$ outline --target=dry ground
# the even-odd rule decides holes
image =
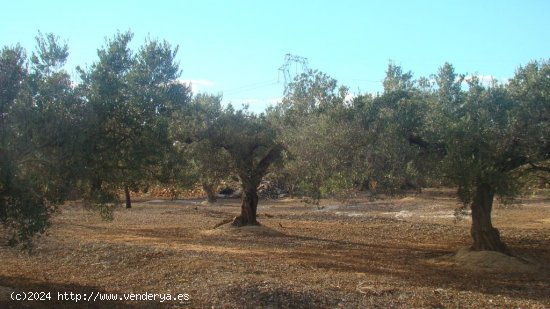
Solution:
[[[363,196],[344,204],[333,201],[323,201],[321,209],[294,200],[260,201],[259,216],[262,227],[237,229],[226,226],[212,229],[219,222],[239,213],[239,200],[221,200],[215,205],[205,205],[196,200],[165,201],[153,200],[136,203],[133,209],[116,211],[114,222],[103,222],[97,213],[86,211],[77,202],[63,206],[47,236],[38,239],[33,254],[0,247],[0,307],[5,308],[158,308],[401,308],[550,308],[550,199],[541,196],[528,198],[519,205],[509,207],[495,206],[494,221],[504,239],[523,260],[487,253],[456,252],[470,243],[468,218],[456,223],[452,213],[457,204],[451,193],[445,190],[426,190],[423,194],[401,198],[370,200]],[[132,301],[74,302],[57,300],[57,292],[90,293],[188,293],[190,300],[186,302]],[[52,301],[17,302],[9,300],[12,291],[51,291]]]

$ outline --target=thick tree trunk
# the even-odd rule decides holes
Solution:
[[[257,216],[257,209],[258,201],[257,186],[247,186],[242,189],[243,191],[241,209],[241,214],[233,220],[233,224],[237,226],[258,225],[260,224],[256,221]]]
[[[259,225],[256,219],[257,215],[258,196],[257,189],[270,164],[279,157],[283,147],[279,145],[274,145],[265,156],[261,159],[257,165],[253,166],[253,161],[249,158],[244,161],[249,164],[243,164],[239,170],[239,176],[243,190],[242,195],[241,215],[236,217],[233,221],[233,225],[240,226],[255,225]],[[261,145],[254,145],[249,152],[251,156],[254,154],[254,150]]]
[[[129,187],[127,184],[124,188],[125,196],[126,208],[132,208],[131,201],[131,199]]]
[[[476,189],[476,193],[471,205],[472,215],[471,235],[473,239],[473,244],[471,249],[477,251],[487,250],[488,251],[496,251],[511,255],[510,251],[501,239],[499,231],[492,226],[491,215],[493,203],[494,193],[493,189],[488,184],[479,184]]]
[[[208,203],[216,203],[217,199],[217,198],[214,186],[211,184],[204,182],[203,181],[202,186],[204,191],[205,191],[207,195],[207,199]]]

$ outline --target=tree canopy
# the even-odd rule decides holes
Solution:
[[[0,221],[11,234],[10,242],[14,244],[21,242],[28,245],[34,234],[44,232],[49,225],[48,217],[56,205],[64,199],[75,180],[76,175],[75,138],[71,133],[72,128],[76,125],[79,119],[79,101],[72,86],[69,75],[62,69],[68,54],[67,44],[62,44],[56,36],[39,34],[36,39],[37,43],[37,51],[28,59],[25,52],[20,46],[2,48],[0,56],[0,82],[1,86],[0,101]]]
[[[224,150],[224,154],[229,159],[226,163],[232,172],[236,174],[240,180],[242,191],[242,198],[241,215],[235,218],[233,223],[238,226],[253,225],[259,224],[256,219],[258,199],[257,188],[273,162],[279,159],[283,147],[276,141],[276,131],[269,120],[263,114],[257,115],[246,110],[236,110],[230,105],[223,109],[218,104],[206,106],[205,118],[198,124],[185,131],[188,133],[180,138],[188,143],[208,143],[207,151],[213,147]]]
[[[472,209],[472,248],[478,250],[493,250],[510,253],[490,221],[494,195],[509,200],[519,195],[523,186],[530,176],[548,172],[549,147],[548,143],[548,93],[549,85],[548,62],[534,62],[519,68],[515,76],[506,83],[483,84],[476,76],[455,73],[454,67],[446,62],[432,77],[414,80],[411,72],[404,73],[400,67],[390,62],[384,82],[384,93],[375,95],[360,95],[346,103],[344,91],[337,95],[336,81],[316,72],[311,72],[297,78],[287,91],[281,106],[271,110],[273,118],[279,119],[282,139],[288,151],[284,173],[296,176],[289,178],[318,198],[330,192],[325,188],[341,175],[343,180],[337,190],[366,182],[390,193],[408,186],[419,188],[427,183],[440,183],[457,187],[457,198]]]
[[[81,70],[80,94],[86,99],[86,132],[82,132],[85,163],[85,172],[91,196],[107,201],[116,200],[116,189],[126,188],[127,207],[130,207],[128,189],[135,190],[160,177],[159,163],[166,161],[162,158],[173,150],[169,130],[172,115],[177,111],[185,108],[190,101],[190,92],[188,87],[178,82],[180,71],[175,59],[177,48],[172,48],[170,44],[148,39],[135,55],[129,47],[133,33],[119,33],[112,39],[107,41],[106,46],[98,51],[99,60],[86,70]]]

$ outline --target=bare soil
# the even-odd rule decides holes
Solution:
[[[506,207],[496,204],[494,212],[494,225],[500,229],[503,238],[516,254],[516,258],[489,252],[472,252],[465,248],[470,244],[468,217],[457,222],[452,213],[458,205],[450,190],[425,190],[421,195],[398,198],[374,199],[362,195],[345,203],[325,199],[319,207],[288,199],[260,201],[258,216],[261,226],[240,228],[224,225],[213,227],[239,213],[239,200],[226,199],[210,205],[198,200],[145,200],[134,203],[134,208],[117,210],[113,222],[103,221],[97,213],[86,210],[78,203],[69,203],[61,207],[47,235],[37,239],[33,253],[0,246],[0,308],[340,308],[550,308],[550,199],[542,195],[525,199],[520,204]],[[187,293],[189,301],[58,301],[58,293],[71,292],[89,295],[97,293]],[[14,292],[52,292],[50,301],[12,301],[9,296]]]

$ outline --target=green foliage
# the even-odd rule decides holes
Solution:
[[[0,59],[0,222],[12,235],[12,243],[29,244],[33,236],[49,227],[49,216],[75,187],[81,189],[84,198],[107,218],[112,218],[112,211],[118,202],[117,190],[126,187],[136,190],[156,182],[169,182],[189,186],[197,182],[212,185],[232,175],[237,175],[247,193],[249,222],[243,219],[242,224],[255,224],[256,188],[266,174],[316,201],[323,197],[342,194],[365,182],[376,183],[380,191],[395,193],[408,184],[419,186],[424,182],[434,180],[458,187],[458,196],[467,206],[480,191],[489,199],[495,193],[508,202],[520,193],[525,184],[547,178],[550,170],[550,62],[534,61],[519,69],[507,84],[483,84],[479,79],[456,73],[453,65],[446,63],[430,78],[413,79],[413,74],[392,63],[388,64],[383,93],[378,95],[359,95],[351,99],[348,89],[324,73],[309,71],[297,77],[286,90],[282,103],[259,115],[221,104],[221,97],[205,94],[192,95],[188,86],[177,81],[181,73],[175,59],[178,49],[165,42],[148,39],[135,53],[130,47],[133,33],[118,33],[98,50],[98,60],[88,68],[80,69],[81,81],[76,87],[62,68],[68,56],[68,47],[52,34],[38,34],[36,51],[29,58],[20,46],[2,48]]]
[[[32,54],[31,61],[37,72],[41,72],[45,74],[48,74],[63,67],[69,54],[68,49],[68,45],[66,44],[60,45],[58,37],[51,33],[44,35],[39,30],[39,34],[36,38],[37,45],[36,49],[38,54]]]
[[[225,177],[231,173],[237,174],[243,186],[256,188],[267,171],[268,167],[277,159],[280,148],[276,140],[277,132],[265,115],[257,115],[246,110],[236,110],[230,105],[225,108],[221,108],[220,97],[208,95],[198,95],[195,99],[189,121],[181,121],[174,130],[176,136],[180,142],[189,144],[188,149],[194,155],[192,163],[203,177],[212,177],[216,178]]]
[[[191,162],[194,169],[199,178],[200,183],[211,186],[215,188],[223,180],[230,176],[232,167],[228,153],[222,148],[216,146],[212,140],[206,139],[190,144],[188,149],[187,158],[191,158]],[[199,94],[193,99],[196,106],[196,111],[193,117],[202,122],[201,125],[204,130],[213,124],[212,121],[219,117],[223,111],[221,105],[221,96],[214,96],[206,94]]]
[[[281,132],[280,137],[286,149],[286,158],[284,168],[281,172],[286,180],[295,182],[299,193],[305,194],[316,199],[326,196],[333,196],[349,191],[365,182],[378,183],[378,191],[394,193],[406,184],[416,183],[420,177],[420,170],[425,169],[418,159],[420,151],[408,143],[408,136],[421,133],[427,107],[424,97],[414,86],[411,73],[402,73],[402,69],[390,63],[385,84],[386,88],[384,94],[374,97],[370,95],[360,95],[349,101],[345,100],[348,95],[346,87],[337,88],[337,81],[315,70],[299,77],[291,84],[281,105],[271,111],[271,117],[275,119]]]
[[[219,109],[219,101],[214,97],[206,96],[198,99],[205,101],[203,106],[199,105],[194,107],[205,112],[197,118],[204,118],[197,122],[193,122],[191,126],[185,123],[180,123],[181,129],[175,131],[180,132],[179,143],[196,144],[189,149],[197,151],[199,156],[204,155],[204,151],[215,151],[208,155],[220,159],[224,157],[228,159],[226,163],[219,162],[229,168],[228,172],[234,173],[240,180],[242,191],[241,215],[235,218],[233,222],[236,226],[256,225],[258,197],[257,191],[261,181],[267,173],[270,166],[279,159],[282,148],[276,140],[276,131],[270,122],[263,114],[257,115],[246,110],[236,110],[230,105],[223,109]],[[214,171],[218,172],[221,167],[216,167],[205,171],[211,174]],[[195,158],[195,166],[199,167],[203,164],[200,159]],[[208,192],[211,188],[208,184],[204,187]],[[223,149],[224,153],[216,153],[219,149]]]
[[[9,241],[9,245],[16,245],[21,243],[25,247],[29,246],[34,235],[38,233],[43,233],[50,224],[49,220],[49,216],[54,207],[44,198],[44,192],[36,191],[41,189],[31,180],[27,180],[25,176],[19,177],[13,174],[14,166],[8,166],[14,161],[9,159],[2,162],[2,189],[0,193],[0,221],[5,228],[11,233],[11,237]]]
[[[285,95],[281,103],[267,112],[276,116],[283,120],[285,125],[295,125],[305,118],[314,115],[329,114],[335,109],[339,109],[344,105],[349,89],[343,86],[338,87],[336,80],[321,72],[314,70],[311,70],[298,76],[295,79],[285,90]]]
[[[2,85],[0,100],[0,202],[0,222],[14,234],[12,243],[22,242],[29,244],[34,234],[43,232],[49,224],[48,219],[55,206],[64,201],[69,191],[80,188],[83,196],[108,219],[118,202],[117,190],[124,185],[136,189],[154,181],[163,180],[166,169],[173,161],[175,149],[169,135],[169,126],[175,113],[185,108],[190,100],[190,89],[177,81],[180,72],[175,60],[177,49],[164,42],[148,39],[135,55],[128,46],[133,36],[130,32],[118,34],[98,51],[99,61],[86,70],[81,69],[81,83],[76,87],[62,67],[68,57],[68,47],[51,34],[37,36],[37,51],[27,60],[24,50],[19,46],[3,49],[0,60],[0,81]]]
[[[545,159],[549,149],[545,132],[548,132],[548,119],[539,116],[545,113],[544,100],[546,90],[541,91],[531,84],[519,86],[526,80],[525,71],[520,69],[515,78],[510,81],[510,86],[496,85],[484,86],[476,77],[468,81],[468,90],[459,92],[452,90],[456,94],[443,93],[441,103],[443,107],[440,121],[447,124],[439,128],[440,139],[445,140],[447,154],[443,163],[443,171],[459,188],[458,195],[465,204],[471,203],[477,185],[488,184],[501,198],[510,198],[518,195],[522,188],[522,180],[517,173],[519,168],[529,163],[534,164]],[[521,89],[525,91],[528,86],[530,95],[516,95]],[[533,95],[538,96],[534,101],[528,98]],[[548,77],[539,76],[539,81],[543,80]],[[532,76],[528,79],[533,81],[536,77]]]
[[[412,80],[413,75],[411,71],[404,73],[403,72],[401,67],[390,61],[388,68],[386,72],[386,76],[383,82],[384,89],[384,93],[390,93],[400,91],[408,91],[413,88],[415,83],[413,79]]]
[[[244,110],[235,110],[230,104],[223,112],[212,124],[207,130],[208,138],[214,145],[218,145],[225,149],[232,159],[230,163],[241,179],[249,179],[253,182],[262,180],[257,178],[262,176],[257,174],[254,167],[260,165],[261,161],[276,145],[276,132],[264,115],[257,115]]]
[[[386,78],[394,80],[393,84],[402,86],[389,88],[382,94],[373,99],[367,98],[367,102],[362,104],[363,108],[359,111],[361,119],[361,123],[365,137],[365,147],[368,152],[365,163],[367,167],[364,178],[376,181],[381,190],[390,193],[396,193],[407,184],[418,186],[418,182],[422,180],[420,176],[428,170],[423,161],[421,150],[411,145],[408,141],[410,137],[419,135],[423,130],[427,111],[426,96],[412,85],[410,72],[403,76],[399,75],[402,70],[394,68],[391,63],[388,70],[392,75]]]
[[[177,48],[173,48],[167,43],[148,39],[135,55],[129,48],[133,33],[119,33],[98,51],[99,61],[86,71],[81,70],[81,93],[86,99],[84,132],[82,132],[82,146],[84,158],[85,174],[82,178],[91,185],[83,186],[95,190],[111,191],[101,196],[117,196],[113,193],[118,189],[125,186],[133,188],[146,187],[149,183],[167,179],[166,170],[161,164],[174,163],[173,156],[174,146],[170,138],[169,129],[173,114],[182,109],[190,102],[190,89],[177,81],[180,72],[175,60]],[[96,193],[91,193],[87,196],[94,197]]]
[[[284,99],[280,105],[268,111],[269,118],[275,123],[279,131],[279,141],[285,147],[284,163],[282,169],[275,172],[287,187],[295,188],[296,193],[307,195],[317,201],[322,197],[336,194],[350,189],[357,178],[358,160],[358,150],[362,133],[355,125],[354,116],[346,99],[348,92],[347,87],[338,87],[337,81],[323,73],[316,71],[310,71],[297,77],[288,87]]]
[[[74,138],[70,132],[76,121],[75,109],[78,101],[71,86],[70,77],[61,68],[67,56],[67,46],[58,43],[58,38],[50,34],[44,36],[40,34],[37,38],[37,53],[31,57],[31,66],[28,68],[25,52],[19,47],[3,49],[0,58],[0,80],[2,84],[0,115],[0,221],[11,233],[11,244],[22,244],[27,247],[35,234],[44,232],[49,225],[49,217],[57,204],[63,202],[76,176],[72,155],[74,147]]]
[[[182,180],[188,186],[200,183],[206,186],[211,186],[214,190],[221,181],[226,179],[232,174],[232,168],[228,153],[221,147],[208,138],[198,138],[195,142],[191,143],[179,142],[175,144],[179,152],[179,161],[185,164],[185,169],[180,172],[180,176],[184,176]],[[172,132],[173,138],[184,140],[194,136],[206,136],[205,133],[214,123],[224,111],[221,105],[221,96],[206,94],[197,94],[193,99],[188,110],[182,114],[178,114],[172,124]]]
[[[86,209],[99,212],[100,216],[106,221],[110,221],[114,219],[114,211],[120,203],[119,198],[114,189],[110,189],[101,188],[103,189],[87,190],[83,197],[84,205]]]

